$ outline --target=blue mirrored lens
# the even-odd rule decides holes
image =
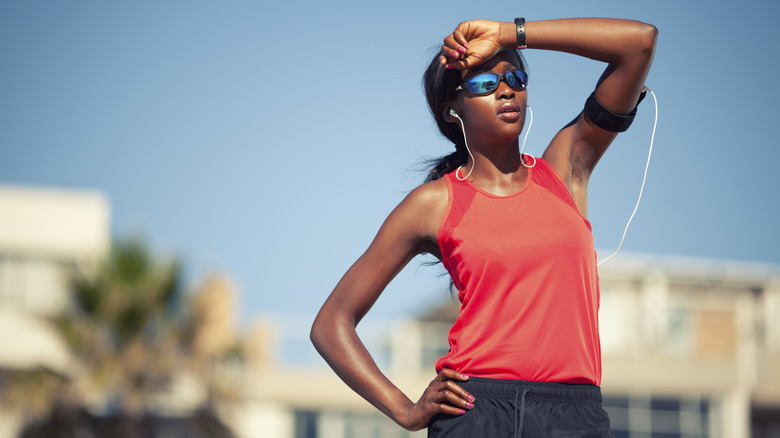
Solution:
[[[505,78],[510,87],[515,88],[521,88],[525,86],[527,82],[527,77],[526,73],[521,70],[517,69],[510,72],[506,73]]]
[[[487,73],[476,76],[467,82],[467,86],[469,91],[474,94],[486,94],[494,92],[498,87],[501,77],[504,77],[508,85],[512,88],[518,90],[523,89],[527,83],[527,76],[525,72],[519,69],[515,69],[502,75],[498,75],[493,73]]]
[[[499,81],[498,76],[494,74],[482,74],[484,75],[479,75],[473,78],[468,81],[468,87],[469,91],[475,94],[489,93],[497,89]]]

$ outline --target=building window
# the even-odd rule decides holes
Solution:
[[[613,432],[616,438],[713,438],[717,436],[711,428],[710,402],[696,398],[690,399],[682,399],[632,396],[630,397],[605,397],[603,403],[604,409],[609,413]]]
[[[317,419],[318,415],[317,412],[311,411],[296,411],[294,416],[295,420],[295,438],[317,438]]]
[[[377,413],[362,413],[338,411],[323,411],[319,412],[307,411],[295,411],[295,438],[410,438],[414,436],[426,435],[424,431],[415,434],[405,430],[384,415]]]
[[[754,438],[776,438],[780,437],[780,407],[754,407],[751,410],[751,436]]]

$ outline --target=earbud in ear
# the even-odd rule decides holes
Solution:
[[[456,112],[454,109],[450,109],[449,114],[452,116],[458,117],[458,116]]]

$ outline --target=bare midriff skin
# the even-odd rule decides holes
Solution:
[[[448,203],[446,181],[439,179],[416,188],[390,213],[367,250],[344,275],[322,307],[311,329],[311,341],[340,378],[365,399],[407,430],[426,428],[432,417],[439,413],[462,414],[479,402],[456,383],[469,378],[453,370],[443,369],[431,382],[416,402],[399,390],[380,370],[357,335],[356,327],[392,279],[415,255],[427,252],[441,258],[438,242],[438,230]],[[627,114],[635,107],[651,65],[658,31],[654,26],[630,20],[584,18],[529,22],[525,24],[527,48],[566,52],[604,62],[608,65],[596,83],[595,96],[601,104],[614,113]],[[527,91],[515,91],[502,80],[495,93],[478,97],[461,91],[444,111],[448,122],[460,123],[447,112],[454,108],[462,119],[473,158],[461,170],[471,171],[468,179],[482,190],[498,195],[514,194],[524,186],[528,174],[519,154],[518,138],[525,122]],[[464,80],[481,72],[503,73],[517,67],[512,56],[501,52],[516,48],[515,23],[479,20],[461,23],[443,42],[441,62],[461,71]],[[592,171],[617,134],[597,127],[581,114],[551,139],[543,156],[563,178],[581,214],[587,218],[587,185]]]

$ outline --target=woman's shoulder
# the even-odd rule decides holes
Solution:
[[[434,241],[438,238],[438,229],[448,205],[448,190],[446,182],[442,178],[421,185],[410,192],[391,215],[394,223],[399,224],[411,231],[418,238]]]
[[[430,181],[423,184],[411,191],[407,197],[413,203],[420,206],[430,208],[443,203],[445,207],[448,199],[448,190],[447,183],[443,177],[432,181]]]

